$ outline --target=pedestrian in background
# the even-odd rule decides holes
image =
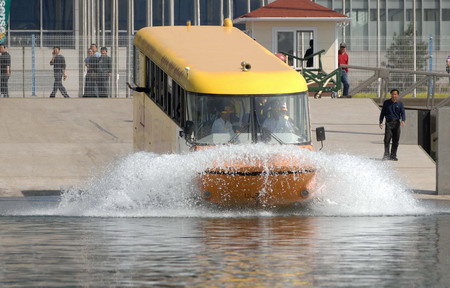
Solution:
[[[449,55],[446,62],[446,69],[447,73],[450,73],[450,55]]]
[[[1,96],[7,98],[9,97],[8,86],[8,81],[10,76],[11,70],[11,59],[10,55],[7,51],[5,44],[0,44],[0,54],[1,52],[0,59],[0,92]]]
[[[64,98],[69,98],[69,96],[65,88],[62,83],[62,80],[66,80],[67,79],[66,68],[66,64],[64,56],[61,55],[60,47],[55,46],[53,49],[52,54],[53,56],[50,62],[50,65],[53,66],[54,74],[54,84],[53,89],[50,95],[51,98],[54,98],[57,91],[59,89]]]
[[[399,101],[399,91],[396,89],[392,89],[390,93],[391,95],[391,99],[385,100],[383,104],[379,119],[379,125],[380,129],[383,129],[383,121],[385,117],[386,119],[384,142],[384,153],[383,160],[391,160],[398,161],[397,154],[397,150],[399,145],[400,133],[401,129],[404,125],[406,120],[406,116],[404,107],[403,103]],[[389,153],[390,144],[392,138],[392,145],[391,150]]]
[[[98,60],[97,73],[98,85],[98,89],[99,97],[108,97],[108,91],[109,81],[112,71],[112,64],[111,59],[107,54],[107,48],[102,46],[101,51],[101,56]]]
[[[314,54],[314,50],[313,45],[314,47],[314,42],[312,38],[309,42],[309,47],[306,51],[304,55],[304,59],[305,58],[313,54]],[[307,67],[313,67],[314,62],[314,58],[312,57],[307,60],[306,68]]]
[[[90,49],[92,49],[95,57],[100,57],[101,55],[102,54],[98,51],[98,47],[97,44],[93,43],[90,45]]]
[[[94,51],[90,48],[88,50],[88,55],[85,59],[85,65],[87,69],[87,70],[85,78],[85,84],[83,97],[98,97],[97,85],[96,84],[96,79],[98,60],[99,58],[94,55]]]
[[[348,92],[349,92],[349,88],[348,73],[348,67],[341,67],[341,81],[343,85],[343,97],[349,97]],[[346,52],[346,44],[341,42],[340,47],[338,54],[338,67],[340,67],[340,65],[348,65],[349,61],[349,58],[347,53]]]

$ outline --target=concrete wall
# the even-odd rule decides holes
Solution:
[[[418,111],[416,110],[406,110],[406,120],[405,125],[402,129],[401,131],[400,144],[415,145],[419,144],[418,143]]]
[[[247,22],[246,27],[247,30],[252,31],[252,37],[266,48],[274,53],[279,51],[273,51],[274,44],[273,42],[274,36],[274,28],[293,28],[306,29],[313,28],[315,31],[315,43],[314,48],[315,52],[319,51],[323,49],[326,51],[322,56],[322,61],[323,67],[326,72],[331,72],[337,68],[337,52],[338,48],[336,26],[336,22],[298,21],[271,21],[269,22]]]
[[[437,133],[438,137],[437,142],[437,190],[439,195],[450,195],[450,131],[449,127],[450,119],[450,107],[443,107],[438,110],[437,117]]]

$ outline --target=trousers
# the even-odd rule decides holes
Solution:
[[[397,152],[399,144],[400,134],[401,131],[400,126],[400,120],[396,119],[386,119],[385,135],[384,139],[385,155],[397,156]],[[389,154],[390,143],[392,139],[392,146]]]
[[[50,95],[51,98],[54,98],[58,89],[64,97],[65,98],[69,98],[69,96],[65,88],[62,83],[62,79],[63,75],[64,74],[56,73],[54,75],[54,84],[53,89]]]

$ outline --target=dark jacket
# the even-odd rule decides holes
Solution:
[[[66,69],[66,64],[64,56],[60,55],[56,55],[50,62],[50,65],[52,65],[54,70],[54,73],[57,74],[63,74]]]
[[[379,119],[379,123],[383,123],[384,117],[388,120],[399,120],[406,121],[406,116],[404,106],[402,102],[398,101],[394,103],[391,99],[388,99],[384,101],[382,109],[380,115]]]
[[[98,58],[97,69],[98,73],[104,74],[111,73],[112,71],[112,62],[111,57],[107,56],[102,56]]]
[[[0,55],[0,74],[5,75],[6,75],[7,71],[7,66],[9,66],[11,70],[11,58],[9,53],[7,52],[5,52]]]

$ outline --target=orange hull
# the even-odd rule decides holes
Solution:
[[[207,170],[200,175],[200,179],[201,196],[204,200],[221,206],[236,207],[274,207],[287,206],[303,202],[311,196],[311,189],[313,185],[315,173],[315,169],[309,165],[292,161],[288,159],[278,159],[277,160],[266,162],[263,166],[260,160],[252,161],[252,165],[247,165],[243,163],[226,163]]]

